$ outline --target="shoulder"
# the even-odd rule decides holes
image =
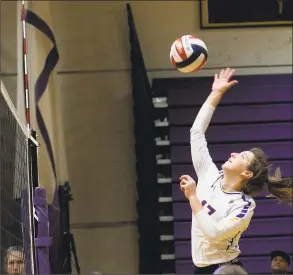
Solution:
[[[256,204],[253,198],[250,196],[243,194],[239,194],[239,195],[235,201],[234,202],[233,208],[235,211],[239,211],[239,213],[245,214],[249,212],[253,212],[256,206]]]
[[[204,176],[199,179],[198,179],[200,184],[199,184],[200,186],[202,182],[205,186],[211,187],[214,187],[219,181],[222,177],[223,176],[221,171],[219,171],[215,165],[211,165],[207,171]]]
[[[249,207],[252,211],[256,206],[255,200],[250,196],[248,195],[243,194],[242,197],[243,203],[249,206]]]

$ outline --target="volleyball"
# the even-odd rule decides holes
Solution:
[[[201,69],[205,64],[207,60],[208,56],[208,52],[206,44],[202,40],[195,36],[191,35],[184,35],[174,41],[171,47],[170,54],[170,58],[171,62],[176,69],[184,73],[188,73],[197,71]]]

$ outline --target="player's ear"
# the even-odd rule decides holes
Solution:
[[[241,176],[242,180],[246,181],[253,177],[253,172],[252,172],[248,170],[247,170],[243,172],[242,171]]]

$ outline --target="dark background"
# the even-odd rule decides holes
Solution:
[[[255,22],[278,21],[293,21],[293,0],[247,0],[206,0],[208,4],[209,23],[234,23]],[[283,3],[283,8],[281,14],[279,11],[279,3]]]

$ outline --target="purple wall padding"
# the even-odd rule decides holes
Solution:
[[[46,192],[45,188],[41,187],[37,187],[35,190],[34,202],[36,214],[39,220],[38,223],[38,231],[37,236],[35,240],[37,259],[37,269],[38,274],[50,274],[51,272],[50,266],[49,251],[50,246],[52,246],[52,239],[49,235],[49,226],[48,207],[46,199]]]
[[[247,143],[227,144],[209,144],[209,150],[214,162],[220,162],[222,163],[227,160],[230,156],[231,152],[236,152],[245,150],[253,146],[262,148],[270,158],[274,157],[274,159],[290,159],[292,155],[293,149],[293,144],[291,141],[283,142],[269,142],[255,142],[249,147]],[[190,146],[171,146],[171,152],[172,164],[190,163],[191,157],[190,150]]]
[[[291,74],[281,75],[256,75],[236,76],[239,83],[232,91],[223,98],[221,104],[261,104],[269,102],[272,103],[285,103],[292,102],[292,78]],[[160,79],[153,80],[153,84],[155,91],[167,93],[168,97],[168,104],[171,108],[180,106],[183,107],[193,107],[200,106],[206,98],[211,88],[213,77],[204,77],[200,78],[182,78]]]
[[[291,251],[293,243],[293,236],[286,236],[282,237],[271,237],[269,242],[264,238],[257,238],[259,237],[251,238],[241,238],[239,243],[242,252],[242,256],[257,256],[263,253],[263,250],[271,251],[271,246],[277,247],[281,246],[286,251]],[[191,245],[190,240],[179,241],[175,241],[176,258],[181,259],[185,259],[190,257]],[[246,254],[245,251],[250,251],[250,254]]]
[[[292,103],[281,103],[279,104],[271,104],[263,105],[259,104],[255,105],[237,106],[220,106],[216,109],[215,114],[212,119],[212,123],[242,123],[256,121],[266,122],[286,120],[292,120]],[[196,108],[172,109],[169,110],[169,119],[173,125],[181,125],[192,124],[194,120],[194,115],[198,113],[200,107],[194,107]],[[257,112],[257,117],[254,116]]]
[[[282,122],[280,123],[263,123],[243,125],[238,124],[234,125],[211,125],[208,130],[206,134],[207,140],[214,143],[224,142],[228,142],[233,143],[237,142],[241,143],[246,142],[251,142],[251,143],[263,141],[268,141],[272,142],[278,140],[293,140],[293,122]],[[171,127],[170,132],[170,137],[172,144],[180,144],[189,142],[189,133],[190,127]]]
[[[290,73],[286,75],[264,75],[236,76],[239,84],[226,94],[216,111],[206,135],[211,155],[219,169],[222,163],[227,160],[232,152],[238,152],[248,150],[252,147],[261,147],[267,153],[274,169],[280,165],[283,176],[293,176],[293,106],[292,77]],[[190,129],[197,113],[208,95],[213,81],[213,77],[204,77],[200,78],[187,78],[155,79],[152,85],[157,94],[166,95],[168,104],[168,120],[170,124],[169,137],[171,144],[171,158],[174,228],[176,268],[176,273],[183,274],[193,274],[193,265],[191,260],[190,239],[191,210],[186,200],[180,191],[178,178],[183,174],[189,174],[196,178],[191,160],[189,139]],[[256,200],[257,205],[254,217],[248,230],[244,233],[240,243],[242,252],[241,259],[249,273],[261,273],[270,272],[270,252],[275,249],[284,250],[293,254],[293,241],[292,237],[293,227],[293,216],[292,209],[287,205],[278,205],[275,199],[265,198],[266,190]]]
[[[59,194],[59,186],[56,186],[54,196],[52,203],[52,204],[48,205],[49,221],[49,233],[52,238],[53,242],[51,247],[50,248],[50,254],[51,270],[53,274],[57,274],[61,273],[62,269],[62,264],[64,261],[64,253],[62,253],[63,249],[63,245],[61,233],[60,222],[60,215]]]
[[[292,234],[293,230],[293,217],[289,215],[289,217],[282,218],[284,217],[267,219],[265,218],[253,219],[251,222],[250,227],[244,232],[243,236],[251,237],[256,236],[259,232],[263,232],[263,236],[267,236],[274,235],[276,231],[275,227],[271,226],[272,222],[278,225],[278,235],[288,235]],[[174,234],[176,235],[176,239],[181,240],[190,239],[191,220],[185,221],[178,220],[174,222]]]

